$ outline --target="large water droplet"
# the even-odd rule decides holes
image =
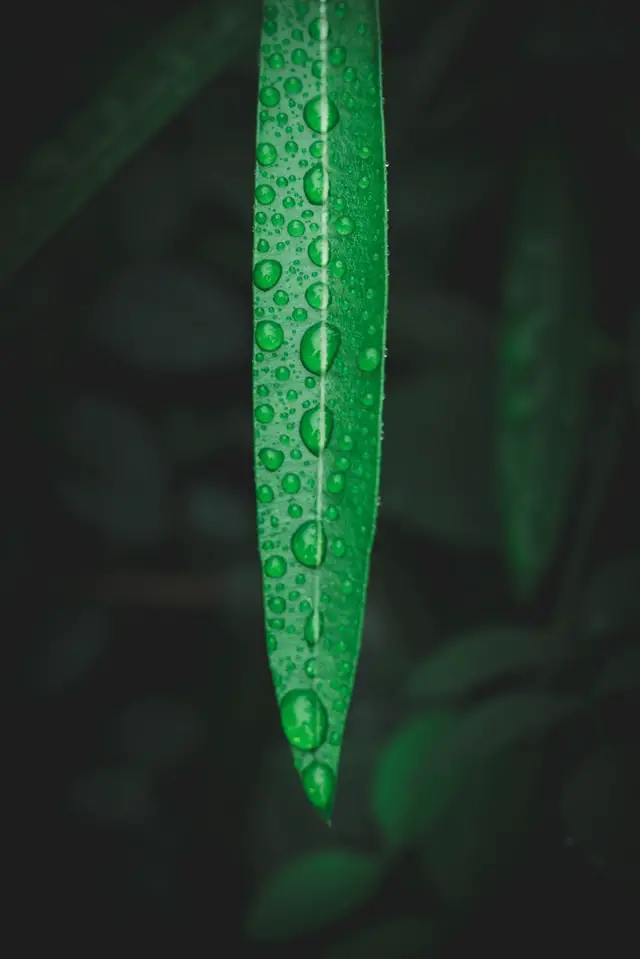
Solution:
[[[313,761],[303,770],[301,778],[305,792],[313,805],[320,810],[330,810],[333,805],[335,793],[335,778],[331,769],[327,764]]]
[[[276,471],[281,466],[284,459],[284,453],[281,451],[269,448],[264,448],[259,452],[259,457],[263,465],[271,472]]]
[[[318,643],[322,636],[324,628],[324,614],[318,611],[315,611],[310,614],[305,623],[304,630],[304,638],[309,646],[313,646]]]
[[[310,243],[307,251],[310,259],[316,265],[320,267],[326,266],[330,259],[331,255],[330,245],[328,239],[324,236],[318,236]]]
[[[270,578],[280,578],[285,574],[287,567],[285,559],[281,556],[271,556],[263,563],[263,569],[266,576]]]
[[[308,101],[305,106],[303,112],[304,119],[308,127],[313,131],[317,133],[324,134],[330,131],[336,126],[339,121],[339,112],[335,103],[331,100],[323,96],[316,96]]]
[[[282,272],[282,265],[276,260],[269,259],[262,260],[255,264],[253,275],[254,283],[260,290],[267,291],[275,286],[280,279]]]
[[[300,423],[300,435],[306,447],[312,454],[319,456],[329,443],[334,425],[334,418],[332,412],[328,409],[321,409],[319,405],[303,414]]]
[[[291,541],[291,549],[296,559],[303,565],[309,568],[317,568],[322,565],[326,555],[327,539],[321,522],[317,520],[310,520],[300,526],[293,535]]]
[[[327,729],[327,714],[324,706],[316,693],[312,690],[292,690],[284,696],[280,703],[281,719],[283,730],[288,740],[292,746],[307,751],[317,749],[325,741]]]
[[[280,93],[274,86],[268,86],[262,88],[260,92],[260,101],[264,106],[271,107],[276,106],[280,101]]]
[[[258,163],[262,166],[270,166],[274,164],[277,158],[277,149],[273,144],[269,143],[258,143],[256,154]]]
[[[318,163],[308,169],[303,178],[303,188],[307,199],[311,204],[320,205],[326,201],[329,191],[329,183],[327,174],[322,164]]]
[[[277,350],[283,343],[284,335],[281,325],[273,321],[265,320],[257,323],[255,333],[255,342],[263,351],[270,352]]]
[[[322,311],[327,309],[331,301],[331,293],[328,285],[321,281],[317,281],[309,286],[305,293],[305,299],[312,308]]]
[[[341,335],[338,329],[333,325],[319,322],[307,330],[301,340],[300,353],[302,363],[308,371],[317,375],[325,375],[331,367],[334,361],[341,343]]]
[[[327,17],[317,17],[309,24],[309,33],[312,38],[313,39],[318,41],[327,39],[330,35],[330,26],[326,18]]]
[[[256,200],[263,205],[269,205],[275,200],[275,190],[270,186],[266,184],[262,184],[256,187],[255,194]]]

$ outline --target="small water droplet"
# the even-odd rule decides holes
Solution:
[[[319,236],[313,239],[307,248],[308,256],[314,264],[320,267],[324,267],[330,261],[331,255],[330,245],[328,239],[324,236]]]
[[[256,187],[255,194],[256,200],[263,205],[269,205],[275,200],[275,190],[270,186],[266,184],[262,184]]]
[[[331,550],[332,554],[338,558],[340,558],[344,556],[346,552],[346,545],[343,539],[337,538],[331,541]]]
[[[305,65],[308,59],[308,56],[305,50],[301,48],[297,48],[292,51],[291,61],[296,65]]]
[[[275,378],[279,381],[287,381],[290,377],[290,370],[285,366],[281,366],[276,368],[275,373]]]
[[[269,609],[273,612],[277,614],[284,612],[286,608],[286,603],[283,597],[279,596],[270,597],[267,604]]]
[[[359,353],[358,364],[360,369],[365,372],[372,372],[376,370],[380,363],[380,351],[376,348],[372,346],[368,346]]]
[[[294,494],[298,492],[300,488],[300,480],[297,474],[293,473],[286,473],[282,479],[282,485],[283,491],[289,494]]]
[[[289,95],[294,95],[299,93],[302,88],[302,84],[301,80],[297,77],[288,77],[283,84],[284,91]]]
[[[352,234],[355,229],[355,224],[352,218],[346,215],[339,217],[335,224],[336,231],[341,235],[346,236]]]
[[[307,751],[316,749],[325,741],[327,729],[327,714],[324,706],[316,693],[312,690],[292,690],[284,696],[280,704],[281,719],[284,733],[291,745],[297,748]]]
[[[345,487],[345,477],[343,473],[337,472],[329,473],[327,480],[327,490],[331,493],[338,494],[343,492]]]
[[[315,658],[311,658],[305,662],[304,666],[304,670],[306,674],[309,678],[315,678],[317,673],[317,663]]]
[[[273,299],[275,304],[279,306],[284,306],[288,304],[289,300],[289,295],[283,290],[278,290],[274,295]]]
[[[269,57],[268,62],[270,67],[274,69],[279,70],[283,68],[285,64],[284,57],[279,53],[274,53]]]
[[[312,39],[317,40],[315,41],[325,40],[329,37],[331,32],[329,23],[325,17],[316,17],[309,25],[309,33]]]
[[[264,484],[257,487],[257,498],[260,503],[265,504],[269,503],[273,501],[274,495],[273,491],[271,487],[265,484]]]
[[[328,58],[330,63],[334,66],[340,66],[345,63],[347,54],[345,46],[334,46],[329,52]]]
[[[309,646],[314,646],[319,642],[323,634],[324,626],[324,614],[318,611],[315,611],[310,614],[305,623],[304,630],[304,638]]]
[[[288,508],[288,514],[293,518],[299,518],[303,515],[303,511],[299,504],[292,503]]]
[[[289,222],[287,229],[290,236],[294,237],[298,237],[304,234],[305,230],[305,226],[302,220],[294,219]]]

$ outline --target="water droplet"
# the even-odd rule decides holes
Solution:
[[[265,20],[263,25],[263,29],[264,33],[268,36],[274,36],[277,31],[277,25],[274,21],[270,20]]]
[[[300,322],[306,320],[308,316],[307,309],[298,307],[294,309],[292,313],[293,319]]]
[[[256,213],[255,218],[256,222],[261,225],[265,223],[266,223],[266,215],[264,212],[260,211]]]
[[[276,636],[272,633],[268,633],[266,643],[268,652],[273,653],[278,650],[278,642]]]
[[[378,349],[372,346],[370,346],[365,348],[360,352],[358,360],[359,368],[365,372],[371,372],[377,369],[380,363],[380,353]]]
[[[331,100],[323,96],[316,96],[308,101],[305,105],[303,112],[303,117],[308,127],[316,133],[325,134],[332,130],[336,126],[339,121],[339,112],[335,103]]]
[[[255,417],[257,421],[264,424],[269,423],[273,420],[275,412],[273,407],[269,404],[261,404],[255,408]]]
[[[331,274],[337,277],[343,277],[346,272],[346,263],[341,259],[337,259],[331,263],[330,268]]]
[[[275,376],[278,381],[287,381],[290,377],[290,370],[285,366],[281,366],[275,369]]]
[[[311,658],[305,662],[304,666],[304,670],[306,674],[309,678],[315,678],[317,674],[317,663],[315,658]]]
[[[268,602],[268,606],[271,611],[277,614],[284,612],[286,608],[286,603],[283,597],[279,596],[274,596],[269,598]]]
[[[275,191],[270,185],[263,184],[256,187],[255,194],[256,200],[263,205],[269,205],[275,200]]]
[[[317,520],[311,520],[301,525],[292,536],[291,543],[292,552],[297,560],[303,565],[310,568],[318,568],[325,560],[327,542],[325,533],[321,522]]]
[[[331,324],[319,322],[306,331],[301,341],[300,352],[302,363],[308,371],[317,375],[325,375],[331,367],[334,361],[341,343],[341,335],[338,329]]]
[[[270,67],[274,69],[279,70],[283,68],[285,64],[284,57],[278,53],[274,53],[269,57],[268,62]]]
[[[298,504],[292,503],[288,508],[288,514],[293,518],[300,518],[303,512],[302,508]]]
[[[300,488],[300,479],[295,473],[286,473],[282,479],[282,485],[283,491],[290,494],[294,494],[298,492]]]
[[[345,579],[342,584],[342,591],[344,595],[350,595],[353,593],[354,587],[353,583],[350,579]]]
[[[289,295],[283,290],[278,290],[274,295],[273,299],[275,304],[279,306],[284,306],[288,304],[289,300]]]
[[[282,265],[276,260],[269,259],[262,260],[255,264],[253,275],[254,284],[262,291],[267,291],[275,286],[280,279],[282,272]]]
[[[343,473],[337,472],[329,473],[327,480],[327,490],[331,493],[338,494],[344,491],[346,481]]]
[[[334,46],[329,52],[328,58],[330,63],[334,66],[340,66],[345,63],[347,54],[344,46]]]
[[[257,248],[258,252],[262,253],[266,253],[269,249],[269,242],[263,239],[260,239],[257,244]]]
[[[307,61],[308,56],[305,50],[301,48],[297,48],[293,50],[291,58],[292,62],[297,65],[305,65]]]
[[[300,79],[296,77],[289,77],[283,82],[283,87],[285,91],[288,95],[293,95],[297,94],[301,91],[302,87],[302,83]]]
[[[285,574],[287,567],[284,557],[280,556],[271,556],[263,563],[263,569],[266,576],[270,578],[280,578]]]
[[[355,224],[352,218],[348,216],[342,216],[336,221],[335,226],[337,232],[341,235],[346,236],[352,234],[355,228]]]
[[[284,338],[283,330],[280,324],[269,320],[257,322],[255,333],[255,340],[260,349],[268,352],[272,352],[276,350],[282,345]]]
[[[325,516],[328,520],[333,521],[337,520],[339,517],[339,511],[335,506],[331,505],[327,507],[325,512]]]
[[[257,498],[260,503],[265,504],[269,503],[273,501],[274,495],[273,491],[271,487],[265,484],[264,484],[257,487]]]
[[[330,35],[330,26],[326,18],[327,17],[316,17],[309,25],[309,33],[312,39],[319,41],[322,40],[326,40]]]
[[[300,435],[306,447],[312,454],[319,456],[329,443],[333,429],[334,421],[333,415],[329,409],[321,409],[319,405],[303,414],[300,423]]]
[[[325,740],[327,729],[327,714],[324,706],[316,693],[312,690],[292,690],[284,696],[280,704],[281,718],[284,733],[292,746],[307,751],[317,749]]]
[[[322,164],[318,163],[308,169],[303,178],[303,187],[307,200],[312,204],[319,205],[325,202],[328,196],[329,190],[329,183],[327,174]]]
[[[322,636],[324,628],[324,613],[314,611],[310,614],[305,623],[304,630],[304,638],[309,646],[314,646],[319,642]]]
[[[359,182],[358,180],[358,185],[360,189],[364,190],[368,188],[370,184],[370,180],[367,176],[360,178]]]
[[[305,230],[305,226],[302,220],[294,219],[289,222],[287,229],[290,236],[294,237],[298,237],[304,234]]]
[[[349,457],[344,455],[340,455],[336,460],[336,466],[338,470],[345,471],[351,468],[351,461]]]
[[[331,294],[328,285],[321,281],[317,281],[309,286],[305,293],[305,298],[310,306],[315,309],[322,311],[327,309],[331,301]]]
[[[330,767],[325,763],[313,761],[303,770],[301,778],[304,790],[311,803],[320,810],[331,810],[334,801],[335,791],[335,777]]]
[[[262,166],[270,166],[274,164],[277,158],[277,151],[275,146],[270,143],[259,143],[257,149],[257,161]]]
[[[279,228],[283,226],[285,222],[285,219],[283,215],[279,213],[274,213],[271,218],[271,222],[275,227]]]
[[[349,67],[344,70],[343,74],[343,78],[345,82],[349,83],[354,81],[356,77],[356,73],[355,68]]]
[[[346,552],[346,546],[345,541],[339,538],[335,538],[331,543],[331,551],[333,555],[339,558],[343,557]]]
[[[267,107],[275,107],[280,101],[280,92],[273,86],[263,87],[260,93],[260,102]]]
[[[284,452],[269,448],[265,448],[260,451],[259,456],[260,459],[265,468],[272,472],[277,470],[281,466],[284,459]]]
[[[309,244],[307,252],[310,259],[314,264],[320,267],[325,267],[330,260],[331,254],[330,245],[328,239],[324,236],[318,236]]]

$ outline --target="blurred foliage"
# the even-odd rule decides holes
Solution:
[[[390,193],[391,298],[382,502],[361,664],[344,749],[344,768],[331,830],[316,820],[301,795],[278,728],[263,646],[250,450],[250,241],[259,4],[211,4],[244,22],[179,97],[164,86],[189,63],[171,55],[158,73],[136,73],[145,98],[163,107],[130,138],[132,111],[114,111],[109,163],[94,165],[104,127],[74,126],[162,34],[175,52],[197,10],[174,0],[98,1],[81,14],[63,0],[33,24],[34,10],[21,6],[2,37],[3,121],[2,194],[30,215],[0,222],[6,263],[22,264],[0,291],[3,476],[1,551],[4,671],[12,748],[4,773],[12,914],[39,916],[19,930],[25,946],[46,927],[50,941],[86,951],[144,934],[147,948],[220,948],[228,954],[312,958],[466,956],[485,947],[497,956],[596,951],[624,955],[639,951],[635,915],[640,877],[638,718],[640,702],[640,456],[640,331],[635,233],[640,211],[638,98],[633,80],[640,49],[639,13],[619,0],[382,2]],[[526,602],[514,595],[504,542],[496,466],[496,402],[505,280],[523,148],[549,117],[562,128],[587,187],[593,322],[605,363],[592,372],[574,479],[560,509],[551,492],[538,499],[558,538]],[[81,127],[72,171],[83,179],[60,214],[55,155],[40,148]],[[557,353],[541,352],[538,373],[563,381]],[[561,412],[548,404],[539,426],[548,436]],[[560,342],[570,362],[585,347],[570,337]],[[562,279],[566,261],[553,256],[549,271]]]

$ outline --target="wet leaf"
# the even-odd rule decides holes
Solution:
[[[246,925],[246,931],[250,938],[262,940],[282,940],[312,932],[342,918],[365,903],[375,891],[381,876],[381,865],[377,858],[339,849],[334,849],[299,858],[270,877],[259,892],[250,910]]]

